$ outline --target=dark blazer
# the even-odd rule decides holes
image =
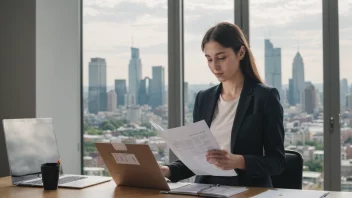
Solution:
[[[231,152],[235,154],[243,155],[245,160],[245,170],[234,170],[238,173],[238,177],[197,176],[195,182],[200,183],[214,183],[226,185],[251,186],[264,187],[273,187],[270,176],[278,174],[282,172],[286,165],[284,145],[283,110],[277,89],[269,87],[260,83],[256,83],[245,76],[244,85],[241,94],[234,121],[231,134]],[[222,84],[221,84],[200,92],[196,96],[193,114],[193,121],[196,122],[204,119],[209,127],[210,127],[215,109],[222,89]],[[170,168],[171,175],[170,180],[176,182],[194,176],[193,172],[179,160],[166,165]]]

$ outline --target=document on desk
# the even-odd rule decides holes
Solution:
[[[214,165],[209,163],[206,159],[206,154],[208,150],[217,149],[221,149],[217,142],[215,138],[204,120],[198,122],[190,124],[185,126],[168,129],[165,130],[154,122],[151,121],[152,126],[157,129],[158,133],[166,142],[168,146],[174,153],[194,174],[199,175],[226,176],[235,176],[238,174],[233,170],[222,170],[218,168]]]
[[[300,190],[282,189],[279,189],[275,190],[268,190],[255,196],[251,197],[252,198],[298,198],[296,197],[303,198],[322,198],[329,194],[328,193],[327,191],[320,191],[304,190]]]

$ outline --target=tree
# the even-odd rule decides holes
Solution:
[[[310,146],[314,146],[316,150],[323,150],[323,144],[320,143],[315,141],[306,141],[305,144]]]
[[[351,136],[347,138],[344,142],[346,144],[352,144],[352,136]]]
[[[305,165],[308,166],[310,172],[311,171],[318,172],[322,172],[323,168],[323,162],[316,160],[310,160],[306,162]]]
[[[101,126],[102,130],[111,130],[112,131],[116,129],[116,127],[109,121],[104,121]]]
[[[124,125],[124,121],[122,120],[110,120],[110,123],[116,128],[118,128]]]
[[[88,127],[88,128],[89,129],[85,130],[85,134],[94,135],[102,135],[103,133],[103,131],[101,129],[92,127]]]

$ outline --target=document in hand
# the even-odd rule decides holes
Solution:
[[[206,154],[208,150],[217,149],[221,149],[217,142],[215,138],[204,120],[198,122],[190,124],[185,126],[168,129],[165,130],[154,122],[150,121],[152,125],[158,132],[159,136],[163,138],[166,142],[168,146],[174,153],[194,174],[199,175],[226,176],[235,176],[238,174],[233,170],[222,170],[211,164],[206,160]]]
[[[167,191],[162,191],[162,193],[173,194],[192,195],[196,196],[209,197],[217,197],[226,198],[238,194],[247,190],[247,188],[241,187],[236,187],[226,186],[216,185],[204,184],[192,183],[194,184],[189,184],[185,186]]]

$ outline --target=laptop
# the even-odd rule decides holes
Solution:
[[[24,186],[43,186],[41,175],[41,163],[57,163],[60,158],[53,125],[51,118],[35,118],[33,119],[4,119],[3,123],[6,147],[13,185]],[[83,188],[105,182],[110,181],[111,177],[74,175],[69,175],[63,174],[63,167],[61,166],[59,181],[58,187],[77,188]]]
[[[190,183],[177,183],[167,182],[167,179],[163,175],[155,158],[148,144],[135,144],[113,143],[95,143],[95,147],[96,147],[106,166],[110,174],[118,186],[138,187],[143,188],[157,189],[163,191],[167,191],[188,185]]]

